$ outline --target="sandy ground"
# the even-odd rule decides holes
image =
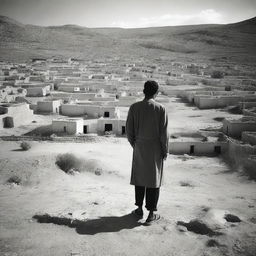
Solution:
[[[208,129],[206,128],[215,129],[222,129],[222,123],[213,119],[215,118],[224,118],[228,117],[237,119],[241,117],[241,115],[231,114],[221,109],[199,109],[195,106],[191,106],[185,103],[182,103],[179,98],[171,97],[169,103],[165,105],[167,109],[169,120],[169,130],[170,134],[177,133],[196,133],[202,129]]]
[[[238,173],[233,173],[225,163],[219,158],[177,156],[170,155],[165,164],[165,183],[161,190],[159,205],[159,212],[163,218],[157,223],[148,227],[143,225],[146,217],[146,210],[143,220],[138,220],[129,213],[134,209],[134,187],[129,184],[132,151],[125,138],[107,138],[103,141],[91,143],[62,143],[32,142],[32,148],[28,151],[19,151],[19,143],[1,141],[0,154],[0,255],[61,255],[182,255],[186,256],[199,255],[209,256],[214,255],[254,255],[256,249],[255,182]],[[66,174],[55,165],[57,154],[71,152],[84,160],[85,165],[81,172],[74,175]],[[241,222],[234,223],[226,221],[224,217],[228,212],[240,218]],[[17,185],[5,183],[13,175],[18,175],[21,179],[21,184]],[[194,227],[184,226],[190,221],[196,219]]]

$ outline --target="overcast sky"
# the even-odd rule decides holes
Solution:
[[[122,27],[126,28],[135,27],[168,26],[196,24],[213,23],[231,23],[241,21],[256,16],[256,0],[124,0],[31,0],[0,0],[0,15],[4,15],[26,24],[31,24],[47,26],[53,25],[74,24],[90,27]]]

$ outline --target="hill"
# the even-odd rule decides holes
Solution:
[[[0,16],[0,52],[2,60],[26,60],[31,57],[47,57],[55,55],[62,55],[68,57],[78,57],[87,59],[115,57],[128,59],[143,57],[149,59],[164,57],[168,59],[184,59],[194,61],[208,61],[212,59],[227,60],[240,63],[255,63],[256,59],[255,55],[256,49],[256,18],[251,19],[237,23],[224,25],[211,24],[207,25],[175,26],[131,29],[113,28],[90,28],[73,25],[55,26],[45,27],[22,24],[14,20],[4,16]]]

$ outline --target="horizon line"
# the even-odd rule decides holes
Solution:
[[[173,25],[153,26],[131,27],[111,26],[94,27],[90,27],[78,24],[74,24],[70,23],[54,25],[42,25],[27,23],[23,23],[20,21],[16,19],[9,16],[4,15],[0,14],[0,17],[4,17],[26,26],[27,25],[42,27],[46,28],[53,27],[73,26],[82,27],[82,28],[97,29],[140,29],[155,28],[170,27],[176,27],[193,26],[212,25],[225,25],[234,24],[249,20],[256,18],[256,16],[253,16],[249,18],[244,20],[240,20],[235,22],[229,23],[203,23],[187,24]]]

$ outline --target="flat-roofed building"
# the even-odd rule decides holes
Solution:
[[[76,101],[76,100],[80,101],[84,101],[89,100],[93,98],[95,98],[96,93],[77,92],[73,93],[63,92],[51,92],[51,94],[54,98],[66,100],[72,101],[70,100]]]
[[[246,143],[253,145],[256,145],[256,132],[250,132],[244,131],[246,132],[242,132],[242,140],[245,144]]]
[[[45,82],[46,81],[46,77],[42,75],[36,75],[34,76],[29,76],[29,82]]]
[[[170,139],[169,144],[169,153],[172,154],[181,154],[202,155],[218,155],[226,152],[228,146],[226,141],[220,141],[216,138],[206,139],[208,140],[203,140],[202,138],[184,137],[179,137],[174,139]]]
[[[255,107],[256,107],[256,100],[254,101],[244,101],[239,103],[239,106],[241,110],[245,109],[249,109]]]
[[[6,104],[0,104],[0,116],[1,122],[0,129],[5,128],[12,128],[31,123],[33,119],[33,111],[28,107],[30,106],[26,103],[10,103]]]
[[[254,108],[244,109],[243,110],[243,114],[246,116],[251,116],[256,117],[256,107],[252,107]]]
[[[108,76],[103,74],[93,74],[91,77],[91,79],[102,80],[107,80],[108,78]]]
[[[61,118],[57,119],[54,119],[52,122],[52,131],[55,133],[69,134],[70,135],[82,134],[84,126],[83,125],[84,123],[82,118]]]
[[[98,121],[97,126],[97,130],[99,134],[107,134],[107,133],[111,134],[115,134],[121,136],[125,136],[126,134],[126,121],[125,119],[111,118],[99,118]]]
[[[224,119],[223,122],[223,132],[227,135],[231,137],[238,138],[240,138],[242,134],[242,132],[247,131],[251,131],[255,132],[256,130],[256,117],[246,116],[243,117],[239,119]]]
[[[102,106],[83,104],[65,104],[61,105],[61,114],[67,116],[80,116],[97,118],[101,117],[110,118],[119,118],[120,116],[120,112],[118,108],[117,107],[107,106]]]
[[[50,86],[47,86],[43,87],[32,87],[26,88],[27,90],[27,96],[30,97],[42,97],[46,96],[50,94]]]
[[[58,91],[69,92],[80,92],[80,87],[76,86],[66,85],[68,84],[63,84],[58,86]]]
[[[60,106],[62,102],[61,100],[47,100],[43,101],[38,101],[37,104],[36,111],[40,113],[40,112],[43,113],[59,113],[60,107]]]
[[[48,86],[50,89],[51,90],[55,89],[54,88],[54,84],[52,83],[38,83],[40,82],[36,83],[27,83],[23,82],[25,83],[19,83],[18,86],[26,89],[29,88],[36,88],[40,87],[42,88]]]

